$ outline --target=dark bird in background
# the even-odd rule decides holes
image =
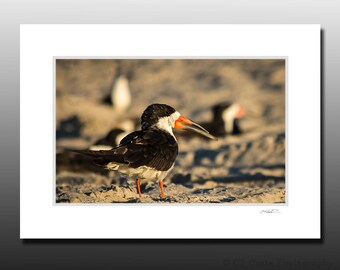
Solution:
[[[239,121],[245,114],[245,109],[237,103],[227,102],[222,102],[213,106],[211,109],[213,116],[212,121],[206,122],[198,123],[207,130],[213,135],[217,137],[223,137],[227,135],[237,135],[242,133],[242,129],[240,127]],[[185,138],[190,138],[195,135],[184,131],[179,131],[175,134]]]
[[[96,141],[89,149],[92,150],[107,150],[112,149],[112,148],[117,146],[124,137],[130,133],[136,130],[140,127],[140,120],[137,118],[130,118],[132,119],[127,119],[121,122],[120,123],[117,127],[110,130],[108,134],[104,137]]]
[[[222,102],[224,103],[219,103],[213,106],[212,109],[213,117],[212,121],[206,123],[202,123],[202,127],[203,126],[211,132],[214,136],[224,136],[228,134],[236,135],[242,133],[241,129],[239,125],[239,121],[245,114],[245,109],[240,105],[236,103],[226,102]]]
[[[59,126],[56,131],[56,137],[57,139],[64,138],[74,138],[79,137],[81,133],[81,129],[83,128],[83,124],[81,120],[78,116],[74,115],[69,118],[61,121]]]
[[[122,138],[129,134],[124,130],[119,128],[114,128],[104,137],[96,141],[89,149],[90,150],[109,150],[118,145]]]
[[[110,94],[105,97],[104,96],[103,103],[111,105],[114,111],[117,115],[121,115],[126,112],[129,108],[131,104],[131,94],[129,84],[128,74],[121,69],[117,72],[117,73],[114,79],[111,89]]]
[[[93,151],[91,150],[75,150],[75,152],[88,156],[97,165],[110,170],[118,171],[123,174],[127,175],[136,179],[136,184],[139,197],[141,197],[140,180],[158,180],[161,192],[161,198],[164,198],[163,181],[173,167],[178,154],[178,147],[177,140],[173,133],[173,128],[178,129],[187,129],[198,133],[211,139],[217,139],[204,128],[183,116],[169,105],[163,104],[152,104],[146,108],[141,117],[141,130],[133,132],[123,138],[118,146],[110,150]]]

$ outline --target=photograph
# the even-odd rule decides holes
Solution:
[[[54,58],[55,100],[55,180],[55,204],[135,203],[182,204],[287,204],[286,153],[286,58],[263,58],[165,59],[141,59],[135,58],[125,59],[61,58]]]

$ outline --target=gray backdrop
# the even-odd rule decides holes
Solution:
[[[340,183],[336,172],[339,162],[339,120],[338,105],[340,93],[337,88],[340,79],[338,66],[340,57],[339,49],[340,45],[340,1],[330,0],[287,0],[283,1],[263,0],[259,1],[199,0],[178,0],[166,1],[149,0],[91,1],[87,0],[69,1],[56,0],[50,1],[3,0],[0,4],[1,51],[0,74],[1,163],[0,224],[1,228],[0,251],[0,262],[14,267],[33,266],[40,268],[53,266],[61,267],[85,264],[91,267],[107,264],[114,268],[122,266],[131,267],[145,264],[182,269],[195,267],[222,269],[244,269],[248,267],[258,267],[264,269],[279,269],[289,267],[295,269],[326,269],[339,267],[339,256],[335,249],[338,245],[339,237],[338,191]],[[19,64],[19,27],[21,23],[152,23],[258,23],[296,23],[300,24],[311,23],[321,24],[323,31],[323,70],[322,74],[323,108],[323,173],[322,182],[323,204],[322,241],[188,241],[173,242],[163,241],[51,241],[20,241],[19,236],[19,146]],[[103,223],[103,229],[109,229]],[[38,168],[40,160],[36,160]]]

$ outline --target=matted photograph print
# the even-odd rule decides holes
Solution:
[[[286,58],[230,59],[69,59],[55,58],[55,70],[56,101],[55,106],[56,163],[55,196],[57,204],[74,203],[159,203],[265,204],[284,204],[286,200],[286,145],[285,140],[286,118]]]
[[[32,238],[151,239],[288,239],[319,239],[321,235],[320,202],[320,25],[21,25],[20,34],[20,237],[24,239]]]

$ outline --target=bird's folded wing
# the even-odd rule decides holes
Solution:
[[[87,150],[82,151],[82,150],[76,152],[92,157],[94,163],[100,166],[105,166],[109,163],[129,164],[130,167],[135,168],[142,166],[146,166],[164,171],[170,169],[177,156],[178,152],[177,144],[171,135],[165,134],[156,130],[143,130],[141,131],[137,131],[130,134],[123,138],[120,145],[110,150],[95,151]]]

